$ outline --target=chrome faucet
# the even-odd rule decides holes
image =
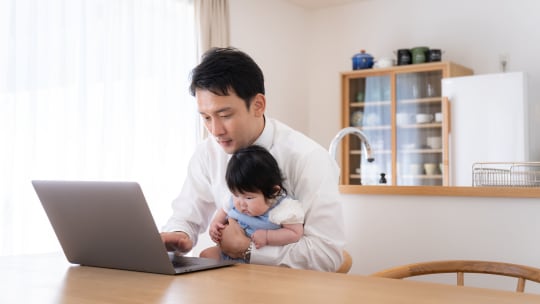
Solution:
[[[337,134],[330,143],[329,152],[332,158],[336,159],[337,147],[339,143],[346,135],[353,134],[357,136],[361,141],[361,145],[363,142],[363,146],[366,160],[373,163],[374,159],[372,156],[372,150],[366,135],[359,129],[354,127],[346,127],[338,132]]]

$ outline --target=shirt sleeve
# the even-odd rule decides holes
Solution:
[[[212,215],[216,209],[215,199],[212,194],[210,180],[205,174],[206,155],[199,145],[198,150],[190,160],[188,170],[189,174],[187,176],[179,196],[173,200],[172,205],[173,212],[172,215],[162,229],[163,232],[182,231],[188,234],[195,246],[198,240],[198,235],[205,232]]]
[[[269,218],[270,222],[280,225],[285,224],[302,224],[304,221],[304,211],[299,201],[289,198],[284,198],[278,205],[269,212]]]

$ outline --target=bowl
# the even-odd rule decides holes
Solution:
[[[439,136],[429,136],[431,137],[427,137],[426,142],[427,146],[428,146],[432,149],[440,149],[442,146],[442,138]]]
[[[417,124],[418,123],[429,123],[433,120],[433,116],[432,114],[420,113],[419,113],[415,116]]]
[[[377,60],[375,62],[373,66],[375,68],[385,68],[392,67],[394,64],[394,60],[389,58],[384,57]]]
[[[363,120],[363,112],[359,110],[358,111],[354,111],[351,116],[351,126],[362,126]]]
[[[443,120],[443,116],[441,112],[437,112],[436,114],[435,112],[435,121],[438,122],[442,122]]]

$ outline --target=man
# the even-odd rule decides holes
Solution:
[[[173,201],[173,214],[160,235],[169,251],[189,252],[197,242],[198,235],[205,232],[216,208],[222,208],[229,200],[231,196],[225,181],[225,172],[230,155],[239,149],[254,144],[265,147],[276,159],[285,178],[284,186],[292,197],[302,202],[305,213],[304,235],[298,242],[283,246],[266,246],[257,250],[235,220],[230,220],[228,225],[223,227],[220,246],[224,253],[233,258],[243,258],[249,263],[286,266],[294,268],[334,271],[341,265],[344,242],[344,228],[338,190],[339,168],[326,149],[304,135],[276,120],[265,117],[266,102],[263,73],[255,62],[246,54],[234,48],[214,48],[205,53],[200,64],[192,72],[191,94],[196,97],[198,109],[211,136],[199,145],[189,164],[189,173],[178,198]]]

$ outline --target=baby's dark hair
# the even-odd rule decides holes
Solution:
[[[256,192],[261,191],[265,198],[272,199],[287,193],[283,185],[284,178],[281,173],[280,169],[276,160],[264,147],[253,145],[238,150],[234,153],[228,163],[226,173],[226,180],[229,190],[234,193]],[[276,192],[275,186],[279,186],[281,190]]]

